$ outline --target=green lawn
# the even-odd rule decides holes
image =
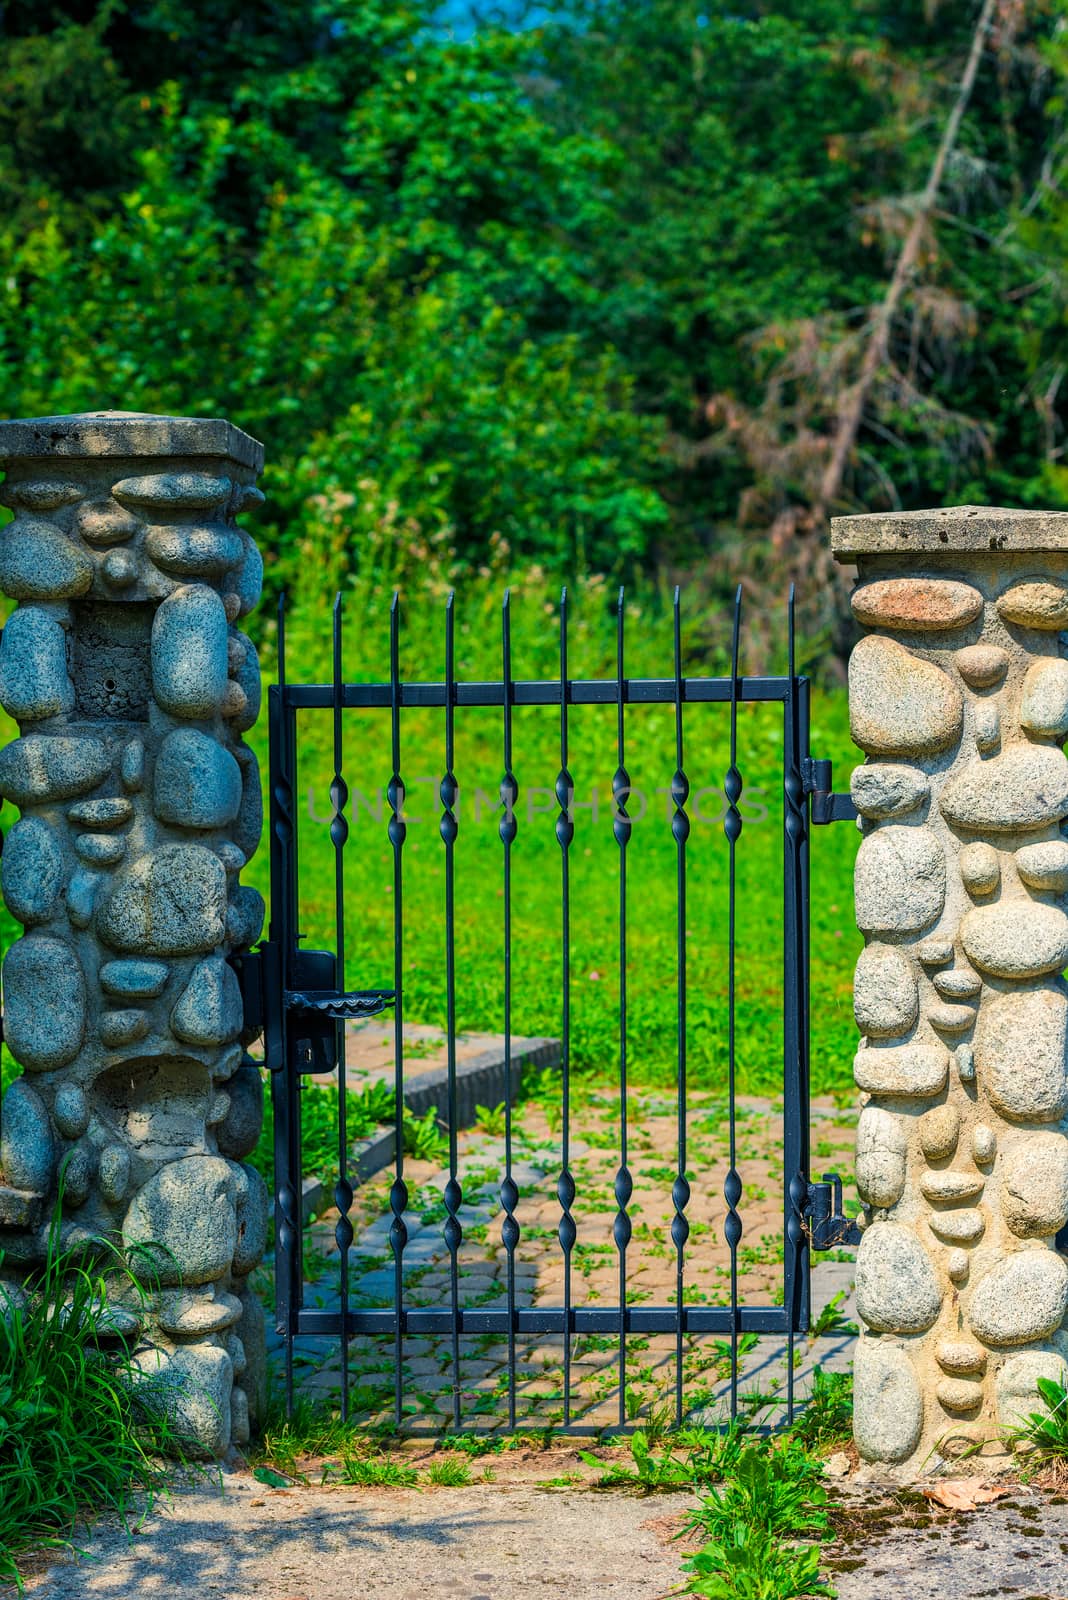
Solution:
[[[738,731],[744,826],[737,847],[737,1067],[742,1091],[774,1092],[782,1083],[782,707],[742,706]],[[625,758],[633,785],[649,798],[628,845],[628,1060],[635,1081],[668,1082],[674,1074],[676,1054],[676,853],[666,792],[676,762],[672,708],[636,706],[627,711]],[[614,707],[577,707],[571,711],[569,764],[579,804],[571,853],[571,971],[573,1065],[611,1082],[619,1057],[619,850],[612,833],[611,779],[616,763]],[[561,858],[552,790],[559,766],[559,717],[551,707],[515,711],[513,767],[520,787],[513,859],[513,1027],[516,1033],[559,1035],[562,1022]],[[693,705],[684,710],[685,763],[691,786],[688,862],[688,1050],[693,1081],[709,1088],[726,1082],[728,849],[723,829],[723,778],[729,759],[727,706]],[[475,708],[457,711],[455,772],[461,791],[456,859],[457,1019],[461,1030],[502,1029],[503,888],[497,790],[503,768],[500,710]],[[343,771],[351,792],[345,867],[347,979],[350,988],[393,984],[393,881],[384,792],[390,775],[389,713],[346,711]],[[402,770],[409,792],[404,868],[405,1013],[408,1019],[445,1024],[444,860],[436,785],[444,769],[444,712],[411,709],[402,717]],[[814,1090],[849,1093],[856,1034],[851,1012],[851,972],[860,941],[852,922],[852,867],[858,835],[850,824],[812,831],[812,1065]],[[299,714],[297,800],[303,933],[307,947],[333,948],[334,855],[329,835],[332,734],[330,713],[306,712]],[[471,679],[500,676],[499,592],[477,582],[457,595],[457,677]],[[513,598],[513,676],[550,679],[559,671],[553,601],[533,583]],[[346,598],[345,675],[351,681],[383,681],[388,675],[388,595],[381,593],[361,604],[356,593]],[[570,676],[613,676],[615,628],[596,587],[572,607]],[[671,676],[671,611],[655,598],[627,617],[626,672],[631,677]],[[407,679],[439,679],[443,668],[443,601],[421,596],[405,617],[400,668]],[[289,626],[289,681],[324,681],[328,674],[329,608],[298,606]],[[833,758],[840,788],[854,762],[843,691],[814,695],[812,749]],[[695,675],[723,672],[723,653],[700,648],[698,619],[689,619],[686,670]],[[783,670],[782,650],[743,663],[743,670]],[[268,893],[266,845],[245,876]],[[265,766],[265,720],[252,736]]]

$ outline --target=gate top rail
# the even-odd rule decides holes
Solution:
[[[732,697],[739,702],[783,702],[789,699],[792,682],[807,682],[802,676],[744,676],[734,679],[727,677],[681,679],[681,700],[692,703],[731,703]],[[566,703],[573,705],[617,704],[621,690],[616,678],[599,679],[508,680],[510,705],[560,705],[566,688]],[[399,682],[399,706],[424,708],[445,707],[450,701],[447,690],[451,686],[451,705],[497,707],[505,705],[505,681],[499,680],[466,682]],[[624,704],[673,704],[680,687],[674,678],[623,679],[622,692]],[[394,702],[394,686],[388,683],[349,683],[340,686],[340,703],[344,708],[361,709],[390,708]],[[334,708],[336,701],[334,685],[284,684],[279,687],[287,707],[296,710]]]

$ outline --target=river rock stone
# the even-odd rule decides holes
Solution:
[[[969,584],[950,580],[904,577],[864,583],[853,592],[851,603],[855,617],[864,626],[921,632],[958,629],[975,619],[982,610],[983,600],[980,592]]]
[[[943,1242],[956,1244],[973,1243],[981,1237],[985,1230],[985,1219],[982,1212],[975,1208],[958,1208],[950,1210],[932,1212],[928,1218],[931,1229]]]
[[[1040,630],[1056,632],[1068,626],[1068,584],[1047,579],[1027,581],[1015,584],[999,597],[996,603],[998,612],[1005,621]]]
[[[940,915],[945,901],[946,869],[945,853],[935,834],[928,828],[889,824],[881,827],[862,840],[856,859],[854,884],[856,921],[866,935],[915,933],[934,922]]]
[[[242,1312],[241,1302],[234,1296],[224,1292],[212,1298],[179,1290],[165,1293],[161,1298],[158,1323],[164,1331],[178,1338],[200,1338],[221,1332],[231,1327],[240,1319]]]
[[[241,541],[235,532],[224,525],[211,523],[199,525],[167,525],[150,527],[146,530],[144,545],[146,553],[157,567],[171,575],[217,578],[237,565],[242,559]]]
[[[952,1156],[957,1147],[961,1120],[958,1108],[949,1102],[925,1113],[919,1120],[918,1133],[921,1150],[929,1160],[941,1160]]]
[[[82,1136],[88,1128],[90,1117],[89,1107],[84,1090],[76,1083],[65,1083],[57,1090],[52,1109],[52,1115],[58,1132],[65,1138],[73,1140]]]
[[[1007,1358],[997,1375],[995,1387],[999,1424],[1007,1430],[1023,1425],[1032,1413],[1044,1414],[1046,1408],[1038,1387],[1039,1379],[1045,1379],[1063,1386],[1068,1380],[1068,1365],[1059,1353],[1047,1349],[1015,1353]]]
[[[1053,657],[1044,657],[1033,663],[1024,676],[1019,714],[1021,726],[1039,738],[1063,739],[1068,729],[1068,661]]]
[[[997,1152],[997,1137],[993,1128],[984,1123],[977,1123],[974,1128],[972,1134],[972,1148],[973,1158],[979,1166],[992,1164]]]
[[[242,852],[246,862],[254,855],[260,841],[263,825],[263,802],[258,763],[254,753],[246,747],[240,746],[236,753],[242,772],[242,797],[237,817],[231,830],[233,842]]]
[[[108,775],[112,761],[106,746],[95,738],[54,735],[27,735],[8,744],[0,752],[0,794],[20,807],[70,798],[93,789]]]
[[[260,1069],[252,1059],[245,1055],[227,1085],[230,1102],[224,1120],[216,1127],[216,1138],[219,1150],[225,1156],[239,1160],[251,1153],[259,1139],[263,1122],[264,1087]]]
[[[917,1020],[918,998],[916,977],[910,961],[899,947],[870,943],[861,953],[856,966],[854,982],[854,1012],[858,1028],[868,1036],[893,1037],[906,1033]]]
[[[232,1363],[227,1352],[215,1344],[201,1343],[181,1346],[170,1352],[151,1347],[136,1353],[132,1361],[142,1374],[138,1393],[143,1405],[156,1408],[166,1416],[191,1453],[217,1457],[225,1453],[231,1438],[231,1396],[233,1385]]]
[[[1049,986],[1018,993],[1009,992],[986,1001],[981,1008],[976,1037],[976,1065],[983,1086],[995,1108],[1012,1121],[1057,1121],[1068,1108],[1068,1082],[1065,1067],[1066,1023],[1068,1019],[1068,1002],[1061,986]]]
[[[1024,899],[1003,901],[995,905],[972,908],[960,921],[960,938],[969,960],[980,970],[1000,977],[1021,980],[1063,970],[1068,962],[1068,917],[1060,908]]]
[[[3,1098],[2,1115],[0,1119],[0,1168],[8,1185],[42,1196],[49,1192],[55,1164],[55,1152],[48,1112],[41,1096],[21,1077],[12,1083]]]
[[[861,1111],[856,1134],[856,1179],[860,1195],[872,1206],[882,1208],[894,1205],[904,1190],[907,1152],[907,1138],[901,1120],[890,1112],[869,1104]]]
[[[959,689],[940,668],[918,657],[893,640],[869,634],[855,646],[849,665],[849,688],[851,731],[855,742],[869,754],[894,755],[930,754],[950,748],[960,737],[963,705]]]
[[[83,833],[76,837],[74,843],[77,854],[86,862],[96,865],[113,865],[123,858],[126,851],[126,842],[124,838],[108,834],[95,834]]]
[[[1001,1171],[1001,1213],[1014,1233],[1023,1238],[1051,1236],[1068,1222],[1068,1135],[1051,1132],[1030,1132],[1004,1156]]]
[[[110,1049],[133,1043],[145,1037],[150,1030],[150,1019],[145,1011],[133,1008],[105,1012],[101,1017],[99,1024],[99,1035],[103,1044]]]
[[[912,1098],[928,1098],[940,1093],[945,1086],[948,1074],[949,1054],[942,1045],[908,1044],[896,1047],[864,1047],[854,1057],[854,1075],[857,1086],[866,1092]]]
[[[195,1045],[220,1045],[236,1039],[242,1027],[242,1003],[236,977],[231,967],[222,958],[214,957],[199,963],[194,967],[188,984],[179,998],[171,1015],[171,1028],[176,1037]]]
[[[989,688],[1000,682],[1005,676],[1009,662],[1008,652],[998,645],[976,644],[959,649],[954,656],[954,661],[964,681],[972,688]]]
[[[265,906],[262,895],[251,886],[240,885],[231,892],[227,923],[227,936],[234,951],[242,951],[256,943],[261,934],[265,916]]]
[[[1001,1259],[978,1281],[972,1294],[969,1316],[972,1332],[988,1346],[1013,1346],[1026,1344],[1048,1336],[1058,1327],[1068,1308],[1068,1264],[1052,1250],[1029,1247]]]
[[[243,696],[242,704],[232,713],[230,719],[237,732],[244,732],[251,728],[258,719],[261,707],[262,691],[261,677],[257,654],[251,641],[244,634],[236,634],[235,639],[241,643],[237,661],[231,661],[231,688],[237,686]]]
[[[926,1019],[931,1026],[940,1032],[951,1034],[963,1032],[971,1026],[975,1018],[975,1011],[966,1005],[930,1004],[926,1011]]]
[[[132,803],[124,797],[110,797],[77,802],[69,807],[67,813],[68,820],[72,825],[93,830],[110,830],[120,827],[131,820],[133,813]]]
[[[163,962],[147,960],[130,959],[106,962],[100,969],[99,980],[104,993],[119,999],[136,1000],[153,998],[161,994],[169,976],[170,968]]]
[[[229,500],[232,487],[230,479],[224,476],[187,471],[158,474],[147,474],[129,477],[113,484],[112,497],[123,506],[137,508],[144,507],[162,509],[172,512],[182,510],[209,510],[224,504]]]
[[[982,1346],[966,1339],[943,1340],[937,1345],[935,1353],[937,1361],[945,1372],[956,1376],[977,1375],[984,1373],[987,1365],[987,1353]]]
[[[948,779],[941,793],[940,808],[946,820],[955,826],[984,832],[1003,833],[1041,828],[1059,821],[1068,811],[1068,761],[1058,748],[1014,741],[999,756],[970,762]]]
[[[7,907],[22,924],[28,926],[48,921],[55,912],[65,876],[65,864],[54,832],[42,818],[30,816],[19,820],[7,835],[0,861],[0,878]]]
[[[230,581],[232,589],[239,599],[239,615],[243,617],[249,614],[259,602],[262,590],[263,568],[263,558],[255,542],[247,535],[243,535],[244,554],[241,566]]]
[[[996,700],[989,699],[973,703],[971,710],[972,733],[978,750],[984,753],[990,752],[999,745],[1001,737],[1001,717],[1000,708]]]
[[[973,998],[979,994],[982,986],[979,976],[966,967],[961,967],[935,974],[932,980],[933,986],[938,994],[945,999],[954,999]]]
[[[142,521],[110,499],[102,502],[87,502],[80,506],[75,517],[75,525],[82,539],[97,548],[104,548],[131,540],[141,531]]]
[[[3,963],[5,1041],[17,1061],[28,1071],[50,1071],[66,1065],[75,1058],[83,1041],[86,1016],[86,994],[83,974],[73,947],[58,939],[34,933],[19,939],[10,946]],[[47,1006],[40,1003],[43,995],[50,997]]]
[[[954,1415],[971,1413],[978,1409],[983,1399],[983,1388],[978,1382],[961,1379],[941,1379],[936,1388],[936,1398],[944,1410]]]
[[[152,627],[152,675],[154,695],[164,710],[175,716],[190,719],[210,718],[218,711],[228,682],[228,623],[223,605],[215,591],[200,583],[180,588],[159,605]]]
[[[93,569],[90,559],[77,545],[50,522],[19,515],[0,531],[0,590],[16,600],[40,600],[51,601],[85,595],[91,586]]]
[[[1068,843],[1062,840],[1052,840],[1022,847],[1015,854],[1015,865],[1021,880],[1029,887],[1036,890],[1063,893],[1068,887]]]
[[[866,1460],[893,1463],[905,1460],[916,1448],[920,1438],[924,1414],[922,1394],[914,1368],[905,1351],[882,1340],[864,1339],[857,1345],[855,1361],[854,1435],[858,1450]]]
[[[856,1301],[858,1313],[869,1327],[878,1332],[919,1333],[932,1326],[939,1314],[942,1296],[932,1261],[912,1229],[896,1223],[877,1221],[864,1232],[856,1257]]]
[[[74,708],[74,689],[67,669],[66,636],[64,628],[40,607],[24,606],[17,609],[4,628],[0,642],[0,703],[15,720],[23,724],[65,714]]]
[[[133,863],[121,876],[97,913],[97,929],[102,940],[113,949],[161,956],[204,953],[223,941],[225,930],[226,874],[217,856],[200,845],[167,845]]]
[[[981,1173],[962,1170],[941,1170],[925,1172],[920,1179],[920,1189],[926,1198],[936,1202],[951,1203],[974,1198],[982,1193],[985,1185],[985,1179]]]
[[[929,794],[929,781],[925,773],[906,764],[866,763],[854,769],[851,779],[851,796],[858,811],[865,817],[878,820],[904,815],[914,810],[926,800]]]
[[[204,830],[224,827],[236,817],[241,800],[241,772],[232,755],[216,740],[195,729],[178,729],[164,738],[156,761],[154,779],[154,810],[159,820],[179,826]]]
[[[990,895],[997,887],[1001,878],[999,855],[987,842],[977,841],[967,845],[959,852],[958,863],[962,880],[969,893],[976,895]]]
[[[271,1206],[270,1198],[264,1179],[255,1168],[246,1164],[236,1170],[246,1179],[243,1193],[238,1179],[237,1222],[237,1236],[232,1266],[235,1276],[242,1277],[251,1272],[261,1259],[266,1248],[268,1222]]]
[[[143,1246],[162,1285],[196,1285],[218,1279],[231,1265],[237,1238],[234,1171],[229,1163],[218,1156],[194,1155],[172,1162],[158,1171],[134,1196],[122,1225],[125,1245]]]
[[[118,1144],[106,1147],[101,1153],[98,1169],[98,1177],[102,1194],[106,1201],[113,1205],[120,1205],[125,1198],[129,1188],[131,1172],[131,1163],[129,1151],[123,1146]]]

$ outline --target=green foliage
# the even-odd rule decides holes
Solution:
[[[300,1106],[301,1122],[301,1143],[305,1175],[329,1175],[337,1172],[339,1095],[336,1084],[319,1084],[306,1077],[302,1083]],[[362,1140],[393,1120],[395,1113],[394,1091],[380,1080],[358,1091],[346,1091],[346,1130],[349,1144]],[[247,1158],[273,1187],[273,1148],[274,1130],[273,1105],[269,1093],[265,1096],[263,1132],[255,1151]]]
[[[343,570],[362,569],[384,543],[395,569],[410,574],[435,552],[474,571],[493,548],[566,574],[699,562],[714,593],[742,563],[750,582],[777,582],[835,425],[836,400],[853,372],[867,309],[878,302],[945,117],[974,20],[968,9],[895,8],[887,0],[706,4],[683,0],[573,0],[541,8],[544,25],[516,30],[486,22],[461,41],[434,24],[435,0],[282,0],[277,4],[22,0],[5,7],[0,72],[0,390],[8,413],[114,407],[232,416],[268,442],[270,586],[334,550]],[[944,497],[1065,498],[1058,452],[1064,203],[1055,180],[1065,55],[1060,0],[1042,0],[998,29],[951,167],[846,492],[866,505],[926,503]]]
[[[1037,1387],[1045,1409],[1028,1415],[1020,1427],[1013,1431],[1013,1437],[1031,1443],[1045,1457],[1068,1457],[1068,1387],[1054,1380],[1039,1377]]]
[[[438,1122],[436,1109],[431,1105],[421,1118],[406,1110],[403,1127],[405,1153],[418,1160],[433,1161],[441,1159],[447,1148],[447,1143]]]
[[[472,1480],[471,1468],[469,1462],[457,1456],[448,1456],[432,1464],[427,1470],[427,1480],[430,1485],[440,1487],[461,1487],[470,1484]]]
[[[74,1527],[108,1510],[126,1520],[136,1502],[139,1508],[167,1491],[172,1467],[160,1459],[164,1453],[182,1460],[182,1442],[123,1344],[107,1334],[110,1307],[117,1302],[138,1307],[152,1288],[119,1252],[111,1251],[97,1268],[86,1265],[84,1253],[59,1249],[58,1212],[51,1233],[48,1263],[26,1308],[0,1305],[0,1581],[21,1584],[19,1560],[30,1548],[70,1546]]]
[[[368,1457],[346,1454],[339,1465],[331,1463],[324,1470],[324,1481],[339,1482],[350,1485],[364,1487],[415,1487],[418,1482],[418,1471],[386,1457]]]
[[[807,1403],[796,1418],[792,1433],[804,1445],[821,1455],[850,1442],[852,1437],[853,1373],[828,1373],[818,1366],[813,1371],[811,1393]]]
[[[504,1102],[500,1102],[497,1106],[491,1108],[481,1105],[476,1105],[476,1125],[483,1132],[492,1136],[499,1136],[504,1134],[506,1122],[506,1110]]]
[[[826,1512],[827,1496],[820,1480],[820,1466],[789,1436],[768,1446],[752,1445],[741,1451],[721,1489],[713,1489],[689,1519],[686,1534],[703,1536],[706,1542],[686,1560],[683,1568],[692,1575],[689,1592],[716,1600],[782,1600],[803,1596],[833,1596],[835,1591],[819,1581],[820,1551],[818,1546],[798,1547],[796,1539],[817,1540],[831,1532]]]

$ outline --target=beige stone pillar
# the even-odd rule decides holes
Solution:
[[[862,1039],[854,1070],[862,1098],[855,1171],[868,1218],[857,1259],[857,1304],[862,1327],[856,1362],[855,1436],[863,1458],[902,1480],[979,1442],[988,1457],[1025,1412],[1040,1408],[1036,1379],[1066,1377],[1068,1268],[1053,1239],[1068,1219],[1068,1081],[1066,1077],[1068,844],[1061,830],[1068,813],[1068,671],[1060,631],[1068,627],[1068,515],[963,507],[932,511],[838,519],[832,532],[835,557],[859,568],[851,605],[863,633],[848,666],[851,730],[866,759],[851,783],[863,833],[855,873],[856,917],[866,942],[855,972],[855,1012]]]

